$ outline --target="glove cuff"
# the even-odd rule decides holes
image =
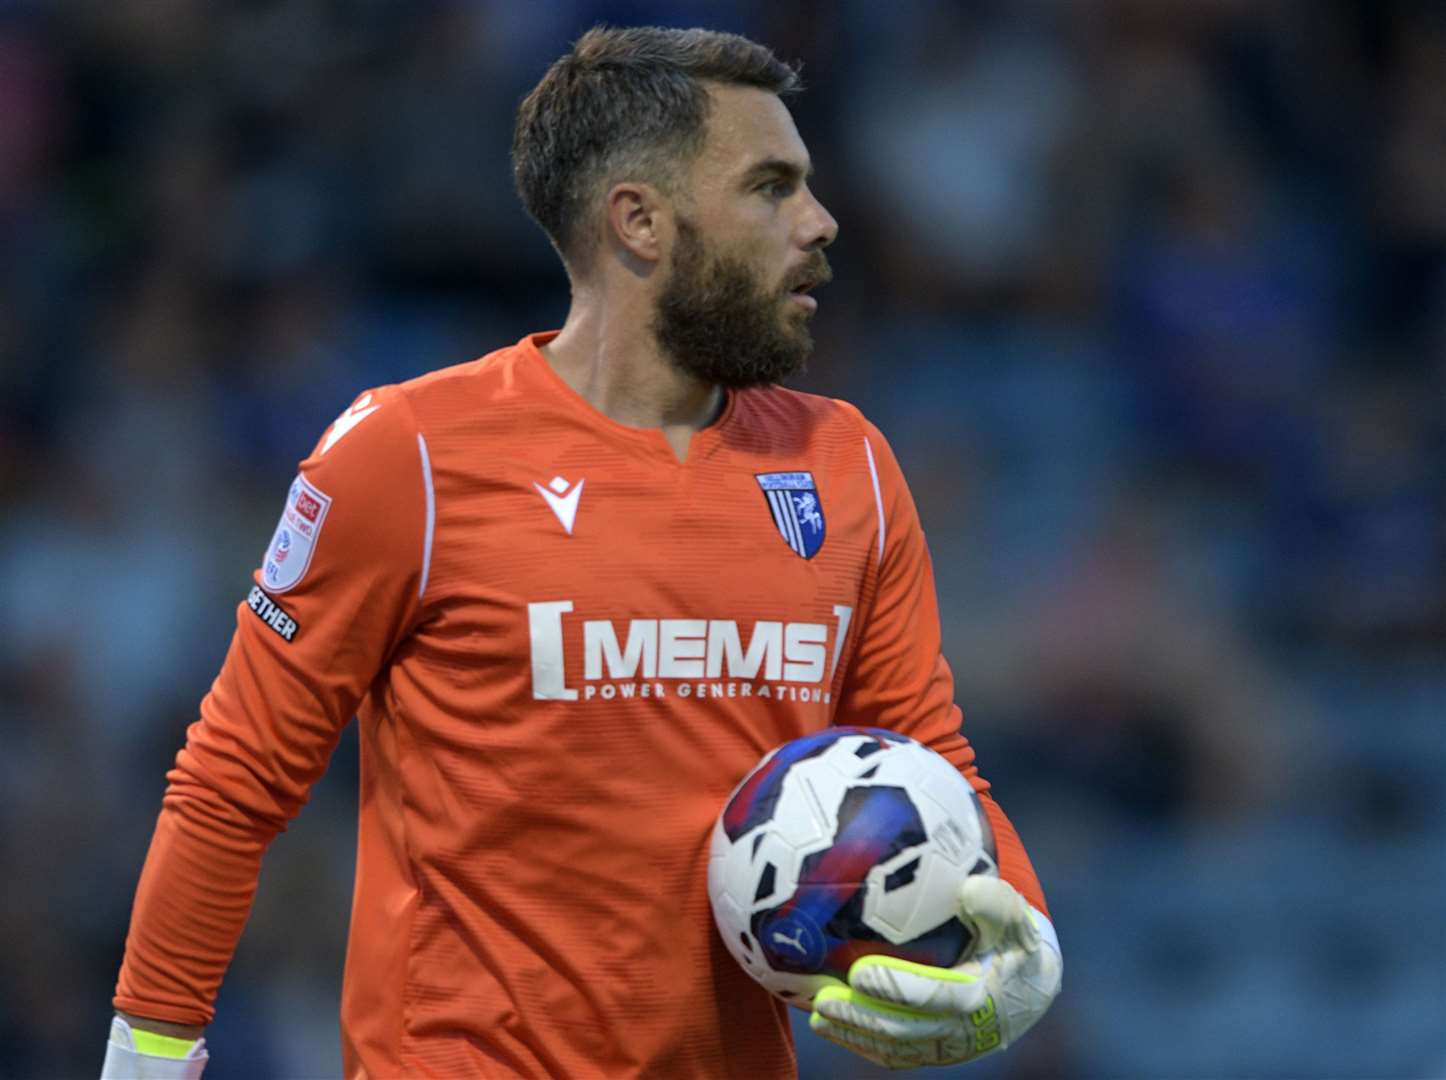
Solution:
[[[200,1038],[190,1042],[134,1030],[122,1017],[113,1017],[100,1080],[200,1080],[209,1056],[205,1048],[205,1040]],[[183,1049],[186,1056],[174,1056],[164,1052]],[[138,1044],[149,1050],[162,1050],[161,1054],[138,1049]]]

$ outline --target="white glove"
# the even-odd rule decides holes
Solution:
[[[963,1063],[1013,1044],[1046,1013],[1062,985],[1062,962],[1057,936],[1048,918],[1028,904],[1012,886],[997,877],[977,876],[968,878],[961,890],[960,917],[976,929],[978,944],[968,960],[952,968],[938,968],[880,955],[863,956],[849,968],[848,983],[825,987],[814,997],[810,1029],[885,1068]]]
[[[124,1018],[117,1016],[113,1018],[100,1080],[200,1080],[208,1058],[203,1038],[187,1041],[133,1029]]]

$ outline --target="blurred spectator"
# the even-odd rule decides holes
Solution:
[[[918,18],[897,23],[898,39],[872,52],[847,103],[855,118],[853,147],[862,178],[874,188],[891,278],[897,283],[894,301],[940,305],[979,293],[983,302],[1027,288],[1050,258],[1060,194],[1052,183],[1051,164],[1068,122],[1075,88],[1067,52],[1023,21],[990,18],[968,5],[934,5]]]

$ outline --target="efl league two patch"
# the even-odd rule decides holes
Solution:
[[[280,520],[263,560],[262,576],[266,589],[275,593],[284,592],[297,584],[308,569],[331,499],[299,474],[292,483]]]
[[[816,485],[809,471],[756,474],[756,478],[765,496],[772,518],[782,537],[792,550],[805,559],[811,559],[821,547],[825,536],[825,523]]]

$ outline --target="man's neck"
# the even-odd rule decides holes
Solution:
[[[681,461],[685,457],[692,435],[717,419],[725,400],[721,387],[704,383],[678,370],[663,353],[650,328],[651,305],[639,301],[634,311],[585,302],[576,297],[562,331],[540,351],[561,379],[597,410],[617,422],[635,428],[660,428]]]

